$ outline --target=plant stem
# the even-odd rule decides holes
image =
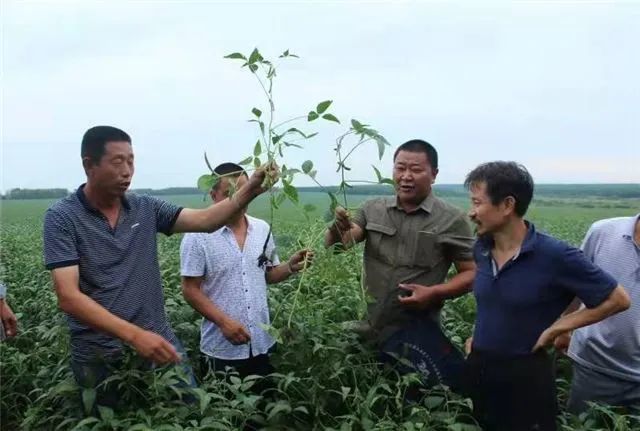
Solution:
[[[282,122],[278,124],[273,127],[274,130],[277,129],[282,126],[291,122],[302,119],[307,118],[307,116],[297,116],[299,117],[295,117]]]

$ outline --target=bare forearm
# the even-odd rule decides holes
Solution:
[[[182,232],[213,232],[225,225],[245,207],[248,205],[255,196],[245,187],[241,187],[231,198],[227,199],[203,209],[184,209],[180,214],[177,219],[173,229],[173,233]]]
[[[436,290],[436,294],[439,299],[444,300],[458,297],[467,293],[471,290],[473,281],[475,274],[475,270],[466,270],[468,271],[461,272],[457,274],[448,281],[446,283],[432,287]]]
[[[183,290],[184,298],[193,308],[205,318],[218,326],[222,326],[229,317],[219,308],[198,288],[188,288]]]
[[[628,295],[622,286],[617,286],[605,301],[595,308],[584,308],[580,310],[563,316],[553,325],[559,332],[566,332],[598,322],[612,315],[625,310],[630,307],[630,300]]]
[[[58,297],[60,308],[66,313],[79,320],[91,328],[101,331],[118,338],[125,342],[130,343],[135,334],[141,330],[139,327],[113,314],[88,296],[78,291],[70,294]]]
[[[562,316],[565,316],[570,314],[576,311],[581,307],[582,303],[580,299],[576,297],[567,308],[563,313]]]
[[[350,230],[343,233],[340,232],[333,226],[326,230],[324,244],[325,242],[325,249],[335,244],[340,243],[344,249],[348,249],[352,247],[355,243],[360,241],[359,235],[360,231],[358,228],[353,228]]]
[[[290,270],[288,262],[284,262],[270,269],[266,274],[266,280],[268,284],[273,284],[278,283],[284,281],[289,278],[293,274]]]

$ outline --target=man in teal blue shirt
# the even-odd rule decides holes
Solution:
[[[557,429],[556,422],[557,403],[553,363],[544,348],[551,345],[557,337],[577,328],[598,322],[629,307],[630,300],[625,290],[616,280],[589,261],[580,251],[559,240],[538,231],[524,217],[533,196],[533,180],[526,168],[513,162],[490,162],[479,166],[468,174],[465,184],[470,190],[471,200],[470,218],[477,225],[478,240],[474,248],[476,268],[473,290],[477,305],[476,323],[468,363],[468,383],[476,417],[484,430],[525,431],[553,431]],[[576,296],[586,305],[585,309],[560,317]]]

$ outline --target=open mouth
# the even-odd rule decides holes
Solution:
[[[406,193],[411,192],[415,189],[415,187],[410,185],[399,185],[399,190]]]
[[[125,183],[120,183],[119,186],[121,189],[125,189],[125,190],[129,188],[130,184],[130,182],[123,182]]]

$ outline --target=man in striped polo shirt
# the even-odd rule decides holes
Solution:
[[[123,131],[109,126],[97,126],[88,130],[82,139],[81,156],[87,180],[76,192],[54,204],[44,215],[44,258],[46,266],[51,272],[60,307],[67,315],[71,339],[71,366],[79,385],[85,388],[97,388],[96,404],[114,407],[120,397],[113,387],[98,386],[122,363],[124,344],[129,345],[146,360],[144,365],[149,368],[170,364],[180,364],[186,375],[185,384],[195,386],[191,368],[183,358],[185,352],[170,326],[164,307],[163,291],[157,252],[156,233],[161,232],[167,235],[178,232],[211,232],[223,226],[254,198],[265,190],[263,183],[272,184],[277,181],[277,169],[258,169],[251,177],[230,199],[205,209],[185,209],[153,197],[127,193],[134,171],[134,158],[130,136]]]
[[[632,217],[611,218],[594,223],[589,230],[582,245],[583,252],[590,260],[609,273],[623,285],[631,299],[631,308],[600,322],[574,331],[571,338],[568,354],[574,362],[572,384],[568,408],[575,414],[586,410],[588,401],[640,409],[640,213]],[[565,349],[568,342],[568,337],[556,342],[556,347]],[[575,302],[568,311],[576,309],[582,304]]]

